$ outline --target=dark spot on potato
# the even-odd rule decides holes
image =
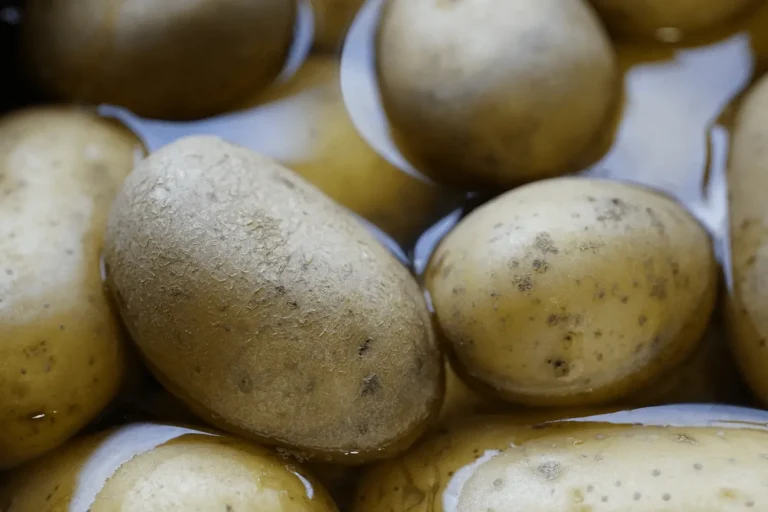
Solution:
[[[644,343],[640,343],[636,345],[634,349],[634,353],[637,354],[641,352],[644,349],[645,345]]]
[[[514,259],[513,259],[508,262],[508,267],[511,268],[518,268],[519,266],[519,261]]]
[[[534,246],[540,251],[546,254],[547,253],[558,254],[559,252],[552,239],[549,233],[546,232],[542,232],[537,235],[535,239]]]
[[[198,365],[196,365],[193,369],[194,373],[199,375],[200,374],[202,373],[202,368]]]
[[[540,274],[546,273],[548,269],[548,265],[546,261],[537,259],[532,262],[532,268],[538,273],[542,273]]]
[[[14,273],[12,269],[6,269],[6,271],[5,271],[8,276],[12,276]]]
[[[540,464],[537,468],[538,474],[546,480],[553,480],[557,478],[561,474],[562,470],[560,463],[553,461]]]
[[[570,371],[570,366],[569,362],[563,359],[559,358],[552,359],[548,359],[547,364],[551,366],[557,376],[562,377],[569,375]]]
[[[595,357],[597,361],[602,361],[604,357],[603,353],[597,352],[599,353],[596,353]]]
[[[241,377],[237,384],[238,388],[241,393],[248,394],[253,392],[254,386],[252,379],[247,375]]]
[[[676,441],[681,443],[692,444],[698,444],[698,441],[693,437],[689,435],[685,434],[677,434],[676,437]]]
[[[587,201],[591,202],[595,202],[596,201],[595,197],[591,196],[586,196]]]
[[[764,339],[760,339],[758,343],[759,347],[761,348],[765,348],[766,346],[766,340]]]
[[[363,342],[358,348],[358,355],[359,357],[363,357],[366,352],[370,349],[370,344],[371,344],[373,340],[372,339],[368,337]]]
[[[358,429],[357,429],[360,434],[363,435],[367,434],[369,431],[369,426],[367,423],[363,423],[358,425]]]
[[[602,337],[603,333],[603,331],[599,329],[593,332],[594,336],[599,339],[600,338]]]
[[[65,325],[61,324],[63,325],[59,325],[59,330],[64,331],[65,329]]]
[[[559,318],[557,314],[552,314],[548,316],[546,321],[547,325],[552,326],[556,326],[558,323]]]
[[[623,304],[627,304],[629,299],[627,296],[624,296],[620,299]]]
[[[298,305],[297,301],[293,300],[289,300],[291,301],[287,301],[288,306],[294,309],[298,309]]]
[[[521,276],[514,276],[512,281],[517,287],[520,292],[524,292],[529,291],[534,287],[532,278],[528,275]]]
[[[637,492],[636,491],[633,495],[633,499],[636,501],[640,500],[641,498],[641,493]]]
[[[662,278],[657,279],[653,285],[649,294],[650,297],[655,298],[659,300],[665,300],[667,297],[667,284],[666,279]]]
[[[699,471],[703,469],[703,465],[699,463],[695,463],[693,466],[695,470]]]
[[[503,227],[503,223],[501,222],[497,222],[499,223],[494,224],[493,228],[497,229]]]
[[[746,262],[749,266],[753,265],[756,261],[756,256],[752,255],[754,256],[749,257]]]
[[[608,502],[608,496],[602,496],[601,499],[601,501],[605,503],[606,502]]]
[[[455,295],[463,294],[466,291],[464,287],[455,287],[452,289],[452,293]]]
[[[282,294],[286,293],[286,289],[284,286],[280,285],[277,285],[275,289],[277,293]]]
[[[654,469],[652,472],[652,476],[656,477],[660,476],[661,472],[659,469]]]
[[[230,505],[229,504],[225,504],[225,512],[234,512],[234,508]]]
[[[600,300],[604,298],[606,294],[604,290],[602,289],[598,289],[594,294],[594,298],[598,300]]]
[[[647,322],[647,317],[644,315],[640,315],[638,318],[638,323],[641,327],[642,326]]]
[[[368,396],[377,394],[381,389],[381,384],[378,378],[375,374],[370,375],[362,379],[360,394],[362,396]]]

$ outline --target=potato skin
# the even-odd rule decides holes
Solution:
[[[314,10],[315,22],[315,40],[314,47],[316,51],[324,53],[336,53],[342,49],[345,37],[357,13],[364,3],[364,0],[310,0]]]
[[[716,298],[717,268],[708,234],[681,206],[661,194],[630,184],[582,178],[560,178],[530,184],[505,194],[472,211],[439,245],[427,267],[426,282],[440,327],[451,342],[459,373],[476,380],[508,400],[534,406],[605,404],[641,388],[691,355],[706,327]]]
[[[126,357],[118,322],[103,291],[99,262],[109,207],[123,179],[131,170],[140,143],[130,132],[108,121],[75,109],[40,107],[11,113],[0,119],[0,316],[0,469],[11,467],[55,448],[96,416],[116,394],[125,371]]]
[[[30,76],[45,90],[57,98],[69,101],[121,105],[142,116],[172,119],[191,119],[217,114],[232,107],[253,91],[270,83],[282,69],[292,40],[296,6],[295,0],[195,0],[179,2],[157,2],[153,0],[28,0],[25,5],[23,36],[24,59]]]
[[[610,30],[618,35],[636,37],[656,37],[659,30],[673,28],[679,30],[684,34],[694,33],[717,25],[726,21],[755,3],[754,0],[590,0],[593,5]]]
[[[216,510],[238,512],[333,512],[338,511],[323,488],[300,468],[279,458],[267,449],[211,432],[159,424],[135,423],[74,440],[48,456],[11,473],[7,482],[0,484],[0,503],[6,502],[6,512],[53,512],[63,510],[75,512],[137,512],[179,510]]]
[[[728,176],[731,249],[731,261],[733,276],[733,285],[729,298],[728,321],[733,351],[744,378],[763,403],[768,404],[768,350],[766,341],[768,337],[768,208],[764,193],[768,181],[765,157],[768,144],[768,118],[763,115],[768,105],[768,80],[764,78],[757,83],[744,99],[737,116],[733,133]]]
[[[295,171],[334,200],[373,223],[405,247],[411,245],[421,233],[451,209],[459,205],[463,198],[456,194],[451,194],[426,178],[414,176],[392,165],[374,149],[360,134],[352,120],[345,104],[341,88],[339,59],[331,56],[311,56],[288,83],[274,87],[254,99],[256,103],[274,111],[279,108],[295,127],[294,137],[308,141],[308,148],[293,158],[287,156],[280,159],[281,163]]]
[[[206,420],[231,432],[330,459],[352,463],[388,456],[407,447],[424,430],[441,405],[444,383],[441,357],[421,290],[407,270],[351,215],[292,172],[269,159],[214,137],[187,137],[156,151],[132,172],[114,204],[107,231],[105,253],[109,286],[115,295],[127,327],[159,380]]]
[[[464,0],[458,3],[446,0],[393,0],[385,4],[377,44],[377,67],[383,103],[395,131],[401,136],[403,146],[416,161],[418,167],[437,181],[463,188],[504,188],[573,171],[568,167],[580,156],[605,122],[618,91],[619,83],[614,52],[605,32],[591,8],[581,0]]]

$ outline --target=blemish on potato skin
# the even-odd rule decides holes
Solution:
[[[371,375],[363,378],[361,385],[360,396],[369,396],[377,394],[382,388],[381,384],[378,378],[375,374]]]
[[[559,252],[552,239],[549,233],[545,232],[542,232],[537,234],[534,242],[534,246],[543,253],[547,253],[558,254]]]

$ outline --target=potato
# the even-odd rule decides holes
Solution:
[[[236,512],[331,512],[338,510],[323,488],[301,469],[282,460],[266,449],[213,433],[167,425],[136,423],[75,440],[48,456],[17,470],[0,489],[0,505],[5,501],[7,512],[51,512],[65,510],[73,512],[154,512],[202,510]]]
[[[364,3],[364,0],[311,0],[315,18],[315,37],[314,48],[320,52],[337,52],[341,50],[346,34],[358,11]]]
[[[580,0],[466,0],[459,2],[443,0],[392,0],[384,6],[377,45],[377,68],[384,107],[395,131],[401,136],[404,149],[415,158],[418,167],[438,181],[466,188],[511,187],[526,182],[562,174],[572,170],[569,166],[586,148],[607,118],[618,91],[619,81],[614,52],[602,26],[589,6]]]
[[[611,427],[602,426],[571,428],[565,422],[559,432],[519,446],[513,446],[475,468],[460,489],[455,512],[488,510],[558,512],[566,510],[600,512],[623,510],[656,512],[691,511],[732,511],[748,509],[764,510],[768,503],[768,494],[763,477],[768,451],[768,431],[747,429],[636,427],[631,426]]]
[[[288,152],[279,158],[280,162],[297,172],[333,199],[376,225],[403,245],[409,245],[428,227],[451,208],[459,204],[459,198],[447,193],[426,178],[414,176],[394,166],[372,148],[360,134],[349,115],[341,90],[339,61],[334,57],[314,56],[308,59],[289,83],[275,87],[254,99],[262,108],[254,111],[254,117],[258,117],[261,112],[276,119],[273,123],[288,126],[284,134],[293,139],[307,141],[300,151]]]
[[[675,405],[593,415],[579,411],[561,412],[548,411],[537,415],[476,417],[427,438],[403,456],[376,464],[364,475],[357,493],[354,512],[439,512],[537,510],[585,510],[590,504],[594,512],[605,510],[629,510],[622,501],[628,497],[633,501],[635,492],[641,492],[641,505],[656,507],[638,510],[664,510],[663,493],[670,492],[670,503],[679,505],[673,510],[731,510],[726,508],[701,509],[681,507],[683,487],[663,488],[670,480],[669,473],[687,483],[691,475],[680,470],[679,464],[702,464],[701,472],[712,471],[720,477],[723,465],[751,466],[750,455],[759,463],[761,453],[768,450],[768,432],[740,430],[736,427],[763,428],[768,416],[767,412],[729,406]],[[509,475],[515,466],[501,464],[515,459],[515,455],[529,465],[524,472],[514,473],[518,480],[529,484],[536,502],[518,487],[512,498],[515,481]],[[572,506],[553,507],[551,499],[582,496],[584,502],[573,501]],[[639,440],[644,440],[645,457],[624,465],[622,457],[635,457]],[[593,468],[600,461],[594,448],[599,448],[608,469]],[[507,501],[493,508],[489,501],[497,497],[501,492]],[[642,470],[652,477],[650,484],[634,470]],[[630,485],[633,478],[647,485],[641,489]],[[748,498],[740,501],[738,492],[732,499],[742,508]],[[552,494],[543,497],[538,493],[542,485]],[[561,482],[576,481],[579,487],[569,488]],[[660,456],[651,456],[651,451],[657,442]],[[716,493],[724,486],[714,485],[706,488]],[[609,495],[608,508],[599,500]],[[744,453],[751,441],[755,451]],[[492,484],[503,477],[501,489]],[[669,450],[679,457],[680,463],[665,450]],[[617,479],[623,480],[620,488],[614,487]],[[545,469],[552,480],[543,479]],[[590,453],[592,457],[581,457],[581,453]],[[565,466],[574,458],[573,467]],[[720,446],[711,444],[715,437]],[[603,443],[598,447],[592,445],[599,441]],[[657,478],[654,469],[661,470]],[[766,446],[760,453],[756,448]],[[549,507],[535,507],[540,503]]]
[[[172,119],[201,118],[227,110],[257,89],[272,82],[283,67],[291,44],[296,13],[296,0],[202,0],[159,2],[148,0],[27,0],[22,33],[24,58],[30,75],[41,88],[58,98],[70,101],[121,105],[142,116]]]
[[[41,107],[15,112],[0,118],[0,308],[0,469],[10,467],[55,448],[95,417],[117,393],[125,371],[126,353],[122,345],[119,324],[103,291],[99,260],[109,207],[124,177],[130,172],[140,145],[135,137],[118,125],[77,109]]]
[[[765,149],[768,145],[768,117],[763,115],[763,110],[768,107],[768,78],[758,82],[743,100],[733,130],[728,177],[731,249],[731,259],[733,282],[729,303],[729,325],[734,355],[747,382],[762,402],[768,403],[768,317],[768,207],[763,192],[768,183]]]
[[[715,26],[728,20],[750,5],[755,4],[754,0],[590,0],[611,31],[624,36],[656,37],[663,40],[667,38],[666,34],[671,30],[675,31],[674,38],[678,39],[687,34]]]
[[[442,362],[422,293],[410,273],[348,213],[294,173],[253,152],[210,136],[184,137],[152,154],[130,174],[114,205],[106,233],[105,255],[109,287],[114,292],[126,325],[159,380],[194,411],[213,424],[247,437],[287,447],[327,460],[353,463],[388,456],[405,448],[426,429],[441,405],[444,384]]]
[[[582,178],[560,178],[530,184],[505,194],[472,211],[439,245],[428,264],[425,279],[439,323],[455,354],[459,373],[478,382],[510,401],[533,406],[593,405],[610,402],[645,386],[690,355],[704,332],[714,305],[717,285],[717,268],[709,236],[696,220],[674,201],[649,189],[624,183]]]

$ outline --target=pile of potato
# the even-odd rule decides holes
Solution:
[[[686,43],[760,9],[762,0],[368,0],[106,0],[28,0],[21,6],[17,48],[23,80],[45,100],[13,109],[0,116],[0,512],[108,511],[331,512],[698,511],[767,510],[768,406],[768,120],[768,79],[757,78],[733,109],[729,162],[730,232],[712,232],[673,194],[633,182],[576,175],[599,158],[621,112],[623,73],[615,46],[668,44],[671,30]],[[254,107],[267,111],[289,101],[306,131],[306,157],[271,157],[212,135],[189,135],[149,152],[140,134],[96,113],[95,105],[111,104],[152,119],[189,123]],[[382,157],[358,131],[339,80],[344,39],[360,9],[379,8],[372,66],[393,138],[421,175],[415,176]],[[435,245],[423,273],[415,270],[414,242],[437,218],[463,202],[460,219]],[[290,81],[283,73],[302,16],[308,9],[314,13],[312,51]],[[713,246],[729,240],[729,259],[719,262]]]

